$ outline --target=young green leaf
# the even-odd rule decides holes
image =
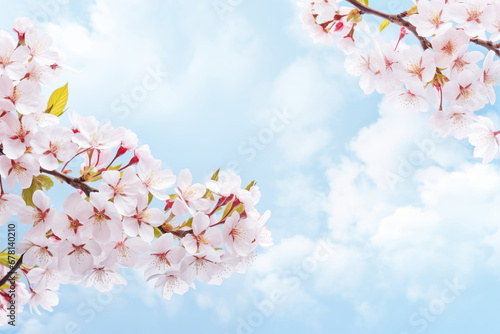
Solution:
[[[161,238],[159,237],[163,236],[163,234],[159,228],[157,227],[153,227],[154,231],[154,234],[155,238]]]
[[[22,190],[22,197],[28,206],[35,207],[35,206],[32,200],[33,195],[36,190],[43,190],[44,187],[46,191],[47,190],[51,189],[54,185],[54,183],[52,179],[48,176],[44,175],[40,175],[33,177],[32,183],[30,187]]]
[[[382,32],[391,22],[387,20],[385,20],[381,23],[379,31]]]
[[[219,177],[220,168],[212,175],[211,180],[217,181],[219,180],[218,175]]]
[[[252,181],[245,189],[248,191],[254,186],[256,185],[256,182],[254,181]]]
[[[68,98],[69,93],[68,92],[68,83],[62,87],[59,88],[54,91],[49,99],[45,113],[49,113],[58,117],[64,113]]]

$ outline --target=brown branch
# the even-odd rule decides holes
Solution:
[[[71,186],[76,189],[82,190],[88,197],[93,192],[98,192],[98,190],[88,185],[84,181],[81,177],[78,178],[72,177],[56,170],[48,170],[40,167],[40,172],[46,174],[51,175],[57,178]],[[169,230],[165,229],[160,226],[159,228],[163,234],[170,233],[177,237],[182,238],[188,234],[193,234],[193,229],[184,231],[180,230]],[[0,144],[0,156],[4,154]],[[21,265],[21,263],[18,264]]]
[[[193,230],[184,230],[186,231],[180,230],[169,230],[162,227],[164,226],[159,226],[158,229],[164,234],[169,233],[179,238],[182,238],[188,234],[192,234],[193,232]]]
[[[406,11],[396,15],[388,14],[371,8],[362,4],[356,0],[345,0],[355,7],[361,11],[361,14],[365,13],[377,16],[382,18],[390,22],[406,28],[415,35],[420,42],[421,46],[425,50],[432,47],[431,43],[425,37],[419,36],[417,32],[416,27],[406,20],[404,19],[408,14]],[[482,40],[477,38],[475,38],[470,41],[474,43],[494,52],[500,58],[500,43],[495,44],[491,41]]]
[[[407,16],[407,12],[404,12],[397,15],[388,14],[371,8],[362,4],[356,0],[345,0],[355,7],[361,11],[361,14],[365,13],[377,16],[382,18],[390,22],[406,28],[415,35],[418,40],[419,40],[421,45],[424,50],[431,48],[431,44],[425,37],[419,36],[415,26],[403,18]]]
[[[73,188],[81,190],[88,196],[93,192],[97,192],[98,190],[92,187],[85,183],[85,181],[81,178],[77,178],[69,176],[56,170],[50,171],[40,167],[40,172],[46,174],[51,175],[57,178],[73,187]],[[0,146],[0,156],[4,155],[1,145]]]
[[[15,273],[21,266],[22,265],[22,261],[24,254],[22,254],[19,258],[15,265],[12,268],[0,281],[0,286],[3,286]]]
[[[472,42],[485,48],[489,50],[494,51],[498,58],[499,56],[500,58],[500,43],[496,43],[495,45],[492,41],[487,41],[475,38],[476,39],[471,39],[471,43]]]
[[[43,168],[40,168],[40,172],[51,175],[57,178],[73,187],[73,188],[81,190],[88,196],[93,192],[97,192],[98,190],[92,187],[85,183],[83,179],[81,177],[77,178],[69,176],[56,170],[47,170]]]

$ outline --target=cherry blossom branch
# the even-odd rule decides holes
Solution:
[[[188,234],[192,234],[193,232],[193,230],[184,230],[186,231],[178,230],[169,230],[165,229],[161,226],[158,226],[159,230],[164,234],[169,233],[179,238],[183,238]]]
[[[500,57],[500,43],[496,43],[495,45],[492,41],[488,41],[475,38],[476,39],[471,39],[471,43],[472,42],[485,48],[494,52],[498,56],[496,57]]]
[[[420,36],[417,32],[416,27],[411,24],[411,23],[404,19],[407,15],[406,11],[396,15],[388,14],[371,8],[362,4],[356,0],[345,0],[352,5],[360,10],[362,15],[364,13],[373,15],[378,16],[390,22],[406,28],[415,35],[418,40],[419,40],[422,47],[425,50],[432,47],[430,42],[424,37]]]
[[[21,254],[21,255],[16,263],[12,268],[0,281],[0,286],[2,286],[14,275],[17,270],[21,267],[24,254]]]
[[[88,196],[93,192],[97,192],[98,190],[92,187],[85,183],[83,179],[81,177],[77,178],[69,176],[63,173],[56,170],[47,170],[43,168],[40,168],[40,172],[51,175],[57,178],[73,187],[73,188],[81,190]]]
[[[40,168],[40,172],[46,174],[51,175],[57,178],[71,186],[76,189],[82,190],[87,196],[90,196],[90,193],[99,191],[85,183],[85,182],[81,177],[77,178],[69,176],[63,173],[56,170],[47,170],[43,168]],[[0,145],[0,156],[4,155],[3,151]]]
[[[415,35],[420,42],[421,46],[425,50],[432,47],[431,43],[424,37],[420,36],[417,32],[416,27],[403,18],[409,14],[406,11],[396,15],[388,14],[371,8],[362,4],[356,0],[345,0],[352,5],[360,10],[362,15],[364,13],[374,15],[382,18],[390,22],[406,28]],[[491,41],[482,40],[482,39],[475,38],[470,40],[475,44],[483,47],[494,52],[500,58],[500,43],[495,44]]]

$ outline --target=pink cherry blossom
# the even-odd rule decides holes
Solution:
[[[238,212],[234,212],[227,220],[222,229],[224,243],[227,247],[230,254],[241,256],[246,256],[254,250],[256,246],[252,244],[255,240],[257,236],[257,227],[254,221],[248,218],[246,219],[240,219]]]
[[[495,61],[493,60],[494,56],[494,51],[489,51],[484,61],[484,66],[483,73],[481,77],[481,81],[485,86],[488,92],[488,97],[491,104],[494,104],[496,100],[495,88],[498,84],[500,80],[500,60]]]
[[[13,26],[13,30],[17,33],[19,41],[22,44],[25,38],[25,34],[28,30],[32,29],[36,29],[36,28],[34,24],[29,18],[25,17],[21,17],[16,19]]]
[[[48,35],[42,32],[35,28],[31,28],[25,32],[25,36],[26,46],[30,49],[30,53],[32,57],[33,61],[45,65],[51,65],[59,62],[60,56],[58,52],[51,48],[52,44],[52,38]]]
[[[35,207],[25,206],[19,210],[18,215],[19,220],[22,224],[29,225],[35,226],[25,234],[25,238],[37,238],[37,235],[43,235],[51,229],[55,221],[59,217],[51,204],[51,200],[41,189],[34,192],[32,200]]]
[[[57,305],[59,302],[59,298],[56,292],[49,290],[44,290],[39,292],[35,291],[32,291],[31,296],[29,300],[30,309],[35,311],[39,316],[41,313],[38,308],[39,306],[48,311],[52,312],[52,307]]]
[[[474,37],[478,36],[484,38],[485,36],[484,31],[490,27],[494,22],[496,18],[496,10],[491,4],[491,0],[464,0],[454,3],[451,7],[451,15],[453,16],[453,20],[461,24],[461,26],[470,37]]]
[[[72,131],[67,128],[56,126],[50,126],[41,131],[37,132],[30,143],[34,152],[40,155],[39,159],[41,167],[50,170],[54,170],[59,166],[59,161],[64,162],[68,161],[73,156],[77,153],[78,146],[71,141]]]
[[[414,45],[407,49],[402,52],[401,65],[406,74],[406,78],[420,81],[424,83],[430,82],[433,78],[435,74],[436,70],[436,64],[434,60],[434,52],[429,49],[422,51],[418,46]]]
[[[22,198],[14,194],[12,194],[1,192],[0,195],[0,226],[7,224],[12,215],[17,215],[20,209],[26,205]]]
[[[425,91],[422,85],[412,81],[408,81],[405,88],[396,89],[388,95],[388,100],[394,104],[402,107],[402,108],[411,112],[427,112],[429,109],[429,104],[426,95]]]
[[[184,259],[181,265],[181,277],[186,283],[190,284],[196,279],[207,283],[211,281],[213,275],[219,271],[219,265],[221,261],[220,256],[215,250],[208,248],[203,252],[191,255],[187,255]]]
[[[468,45],[461,48],[453,57],[450,64],[450,69],[453,75],[457,75],[461,73],[466,70],[479,74],[481,71],[477,63],[484,58],[484,54],[478,51],[474,51],[468,52]]]
[[[454,105],[442,111],[437,112],[430,118],[430,123],[432,128],[439,133],[442,137],[453,136],[458,139],[462,139],[468,136],[471,131],[471,127],[478,118],[472,112],[465,108],[457,105]]]
[[[227,197],[237,192],[237,190],[241,188],[241,177],[237,175],[233,174],[227,174],[220,177],[219,181],[209,180],[206,183],[207,188],[216,194],[220,196]]]
[[[157,198],[161,200],[165,200],[170,197],[164,193],[167,189],[172,187],[175,184],[176,178],[170,170],[161,170],[161,161],[150,157],[147,158],[141,158],[138,163],[137,169],[138,171],[138,175],[147,190]]]
[[[189,289],[190,285],[180,278],[181,272],[174,270],[168,270],[163,273],[159,274],[155,274],[149,277],[146,281],[157,279],[154,286],[156,288],[162,287],[162,294],[163,298],[169,300],[174,293],[181,295],[185,294]]]
[[[93,207],[93,212],[86,223],[83,224],[82,229],[83,233],[90,232],[90,234],[97,242],[114,241],[121,240],[121,217],[116,208],[115,204],[107,200],[106,196],[100,193],[92,193],[90,196],[90,203]]]
[[[45,267],[53,261],[55,257],[55,250],[52,243],[42,234],[37,234],[30,237],[25,237],[22,241],[17,244],[16,251],[19,253],[24,253],[23,264],[30,268],[36,264],[40,264],[40,266]]]
[[[192,175],[188,169],[183,169],[179,174],[177,181],[178,186],[177,191],[179,195],[179,200],[187,209],[191,209],[195,211],[205,211],[210,208],[211,203],[210,199],[202,198],[206,192],[206,187],[199,183],[192,184]],[[186,211],[180,211],[179,216],[184,215]]]
[[[146,253],[149,247],[149,246],[145,241],[140,238],[130,238],[124,237],[124,239],[115,243],[112,252],[114,257],[119,264],[125,267],[134,267],[138,260],[138,254]]]
[[[145,272],[147,276],[157,273],[162,273],[174,266],[180,263],[184,257],[186,253],[185,249],[178,246],[174,246],[174,237],[170,234],[165,234],[159,238],[151,245],[150,250],[150,254],[144,258],[144,262],[147,263],[147,268]]]
[[[21,81],[20,83],[14,86],[12,80],[5,75],[0,75],[0,108],[11,112],[17,111],[21,114],[30,114],[43,111],[42,99],[40,86],[30,81],[26,80]]]
[[[90,240],[80,236],[76,236],[63,240],[58,248],[59,252],[58,256],[59,260],[59,268],[69,270],[78,275],[82,275],[88,272],[93,267],[96,257],[100,255],[102,251],[101,247],[95,240],[91,239]]]
[[[347,72],[355,76],[360,76],[360,86],[366,94],[371,94],[377,87],[377,83],[382,80],[382,71],[384,70],[385,66],[382,58],[378,52],[373,51],[367,54],[354,53],[347,58],[346,57],[345,65]]]
[[[99,128],[99,123],[93,116],[87,117],[80,116],[76,113],[73,113],[71,119],[72,124],[77,131],[73,136],[72,139],[80,148],[89,149],[105,150],[106,149],[113,148],[119,145],[122,139],[123,130],[122,128],[114,129],[109,122],[100,127]]]
[[[137,176],[134,168],[128,167],[121,172],[114,170],[103,172],[103,181],[99,188],[100,194],[102,194],[107,200],[112,199],[118,212],[123,215],[131,215],[137,206],[137,199],[140,180]]]
[[[30,145],[31,139],[36,125],[33,120],[28,118],[22,119],[22,123],[16,116],[10,113],[4,116],[0,122],[0,126],[3,130],[4,137],[3,142],[3,152],[9,159],[16,159],[22,156]]]
[[[447,68],[455,55],[465,46],[469,45],[470,38],[463,30],[449,29],[432,39],[431,43],[433,48],[436,53],[435,58],[436,65],[441,68]]]
[[[409,21],[417,28],[419,35],[426,37],[439,34],[439,33],[448,29],[453,25],[449,22],[451,18],[449,14],[449,9],[446,4],[447,0],[433,0],[429,1],[421,0],[418,3],[418,13],[409,17]]]
[[[148,208],[147,199],[143,196],[139,196],[137,206],[133,215],[124,217],[123,220],[123,227],[126,234],[132,237],[139,235],[145,242],[151,242],[154,238],[154,228],[163,224],[165,220],[165,216],[162,211],[156,208]]]
[[[16,304],[18,313],[27,304],[39,314],[40,307],[49,311],[58,303],[57,291],[61,284],[81,284],[104,292],[127,282],[119,271],[123,266],[142,271],[147,280],[155,279],[165,298],[188,291],[196,279],[211,284],[219,284],[234,272],[243,272],[256,246],[271,244],[269,232],[256,207],[260,199],[259,187],[255,186],[243,190],[240,176],[221,172],[219,181],[210,180],[205,186],[195,182],[188,168],[180,171],[176,189],[168,191],[176,183],[176,176],[153,157],[147,144],[137,148],[138,138],[132,131],[120,127],[115,129],[109,122],[101,126],[95,117],[84,117],[74,113],[70,115],[71,127],[62,126],[61,117],[46,111],[40,88],[58,76],[63,67],[62,58],[51,46],[51,37],[37,30],[29,19],[18,19],[14,27],[18,40],[17,44],[5,31],[0,33],[0,225],[6,224],[13,215],[29,228],[16,247],[16,253],[24,253],[22,270],[28,280],[29,293],[24,283],[16,283]],[[314,4],[313,12],[326,18],[333,14],[332,36],[349,35],[355,25],[365,30],[366,25],[347,21],[350,9],[325,0]],[[46,193],[51,184],[49,180],[71,186],[77,190],[65,198],[60,212],[55,208]],[[0,324],[5,323],[9,298],[5,290],[0,292]],[[389,89],[391,84],[400,83],[399,79],[386,74],[388,84],[378,81],[377,90]],[[28,189],[32,185],[36,190],[23,191],[23,197],[6,193],[7,189]],[[386,62],[382,71],[396,72],[398,64]],[[166,202],[165,208],[155,208],[152,196]],[[387,59],[398,59],[398,52],[388,52]],[[222,242],[223,229],[231,240]],[[4,264],[0,269],[0,276],[4,276],[7,268]],[[220,217],[220,212],[233,213],[228,216]]]
[[[484,107],[487,102],[487,91],[485,86],[481,82],[477,81],[476,75],[470,71],[464,71],[458,75],[457,80],[453,80],[445,84],[443,91],[443,97],[450,102],[456,102],[472,111],[478,110]]]
[[[73,193],[66,198],[63,204],[64,213],[59,213],[60,217],[56,219],[52,227],[53,232],[61,239],[66,239],[72,236],[76,236],[78,234],[83,234],[86,230],[81,228],[83,224],[88,222],[95,213],[91,204],[83,199],[79,193]],[[90,237],[91,233],[88,231],[86,236]]]
[[[32,182],[34,176],[39,175],[40,172],[38,163],[32,155],[24,155],[17,159],[12,160],[3,154],[0,158],[0,174],[5,180],[7,189],[14,189],[16,182],[19,182],[20,186],[24,189],[29,188]]]
[[[474,153],[474,157],[478,158],[482,158],[483,163],[487,163],[492,161],[498,150],[499,143],[497,137],[498,133],[495,132],[495,128],[493,122],[489,118],[478,116],[478,122],[472,127],[472,131],[469,135],[469,143],[475,146]]]
[[[210,220],[208,216],[204,214],[199,212],[194,217],[192,223],[193,233],[185,236],[183,244],[187,251],[192,254],[205,251],[207,249],[212,249],[218,246],[222,242],[222,237],[221,230],[217,228],[210,228]]]
[[[103,292],[111,291],[113,287],[117,285],[125,285],[128,283],[121,274],[116,267],[110,267],[108,261],[104,261],[94,266],[91,270],[89,270],[86,274],[83,279],[83,286],[86,287],[94,286],[98,291]]]
[[[13,39],[10,35],[6,34],[0,34],[0,75],[4,74],[8,77],[13,80],[19,80],[25,76],[26,72],[26,66],[23,64],[28,61],[29,55],[29,49],[25,47],[21,46],[17,47]]]
[[[255,214],[250,214],[250,216],[257,220],[258,224],[258,230],[261,230],[260,231],[257,236],[256,241],[258,245],[265,248],[269,247],[273,245],[272,235],[270,230],[267,225],[267,222],[270,217],[271,213],[268,209],[261,217],[257,211],[253,211],[257,213]]]
[[[27,275],[28,278],[35,291],[41,292],[45,290],[50,290],[54,291],[58,290],[61,282],[61,276],[59,272],[58,267],[56,262],[52,262],[51,264],[45,267],[38,267],[31,269]]]

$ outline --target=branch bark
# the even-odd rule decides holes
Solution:
[[[97,192],[98,190],[86,184],[82,178],[75,178],[60,172],[56,170],[50,171],[40,167],[40,172],[46,174],[51,175],[57,178],[73,187],[73,188],[81,190],[88,196],[93,192]],[[1,145],[0,146],[0,156],[4,155]]]
[[[46,174],[53,176],[73,187],[73,188],[81,190],[88,196],[93,192],[98,192],[98,190],[88,185],[84,181],[81,177],[77,178],[69,176],[63,173],[56,170],[47,170],[43,168],[40,168],[40,172]],[[159,226],[160,230],[164,233],[170,233],[182,239],[187,234],[193,233],[193,230],[182,231],[178,230],[166,230]],[[1,145],[0,146],[0,156],[4,155]],[[20,262],[17,268],[22,264]],[[9,279],[6,277],[5,281]],[[23,258],[21,256],[20,260]],[[4,280],[2,279],[0,283]]]
[[[475,38],[477,39],[471,39],[471,43],[472,42],[485,48],[489,50],[494,51],[497,57],[500,57],[500,43],[495,44],[491,41],[487,41],[479,39]]]
[[[420,36],[417,32],[416,27],[403,18],[408,14],[405,12],[397,15],[389,14],[376,10],[362,4],[356,0],[345,0],[352,5],[360,10],[362,14],[365,13],[377,16],[389,21],[390,22],[406,28],[418,39],[423,49],[425,50],[432,47],[431,43],[424,37]]]
[[[21,254],[20,258],[18,260],[14,266],[0,281],[0,286],[4,285],[15,273],[21,266],[22,265],[22,261],[24,254]]]
[[[43,168],[39,168],[41,172],[46,174],[51,175],[59,179],[73,187],[73,188],[81,190],[89,197],[91,192],[97,192],[98,190],[86,184],[82,178],[77,178],[69,176],[56,170],[51,171]]]
[[[362,4],[356,0],[345,0],[349,3],[361,11],[362,15],[364,13],[374,15],[382,18],[390,22],[406,28],[419,40],[422,47],[425,50],[432,47],[432,45],[427,38],[418,35],[417,31],[415,26],[408,21],[404,19],[407,15],[407,12],[403,12],[397,15],[389,14],[379,11],[369,7]],[[470,41],[485,48],[489,50],[494,51],[497,56],[500,57],[500,43],[494,44],[493,42],[479,39],[475,38]]]

